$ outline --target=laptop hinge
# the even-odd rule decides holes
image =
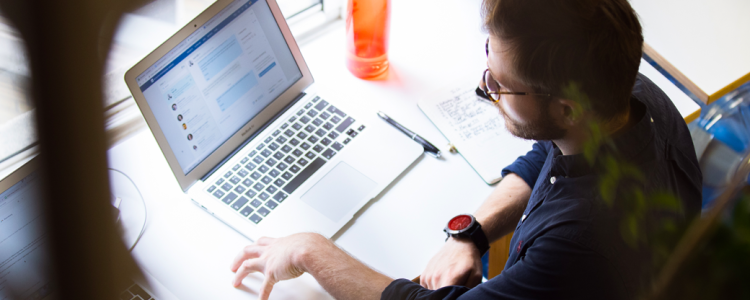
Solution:
[[[218,164],[206,174],[202,178],[201,176],[201,181],[206,181],[207,178],[211,176],[219,169],[238,152],[246,145],[253,140],[262,132],[266,129],[301,99],[307,94],[303,92],[296,97],[286,106],[271,119],[265,123],[265,125],[255,132],[252,135],[236,148],[228,155]]]

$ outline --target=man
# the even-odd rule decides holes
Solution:
[[[230,268],[236,273],[235,287],[251,272],[262,272],[266,276],[261,291],[261,300],[267,298],[274,283],[309,272],[333,296],[340,299],[559,299],[629,299],[645,293],[655,271],[651,263],[654,257],[639,232],[649,232],[666,219],[684,223],[697,215],[700,207],[701,175],[686,125],[668,98],[653,83],[638,73],[643,38],[637,17],[626,0],[484,0],[485,28],[491,33],[487,43],[487,66],[480,88],[504,116],[508,130],[517,136],[538,141],[531,151],[503,170],[504,178],[471,220],[479,224],[470,236],[453,236],[430,262],[421,277],[421,285],[404,279],[394,280],[376,272],[349,256],[328,240],[316,234],[300,234],[278,239],[263,238],[240,253]],[[500,275],[480,285],[482,240],[495,240],[514,230],[508,263]],[[668,211],[643,211],[638,208],[654,206],[657,193],[672,195],[682,210]]]

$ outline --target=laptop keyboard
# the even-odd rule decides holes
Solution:
[[[283,202],[293,192],[326,163],[351,142],[351,140],[364,130],[364,124],[354,130],[353,125],[356,120],[339,109],[317,96],[293,116],[266,137],[261,144],[244,156],[239,163],[234,165],[209,187],[206,191],[257,225]]]

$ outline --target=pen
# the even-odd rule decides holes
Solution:
[[[383,112],[378,112],[378,116],[408,136],[413,140],[421,144],[423,147],[426,153],[438,158],[441,156],[440,150],[432,144],[420,136],[406,128],[392,119]]]

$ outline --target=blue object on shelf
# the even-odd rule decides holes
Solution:
[[[731,181],[743,163],[750,163],[750,81],[702,109],[701,116],[689,125],[696,152],[703,175],[703,209],[708,208],[717,197],[730,185]],[[750,176],[746,182],[750,185]],[[739,174],[744,177],[749,174]]]

